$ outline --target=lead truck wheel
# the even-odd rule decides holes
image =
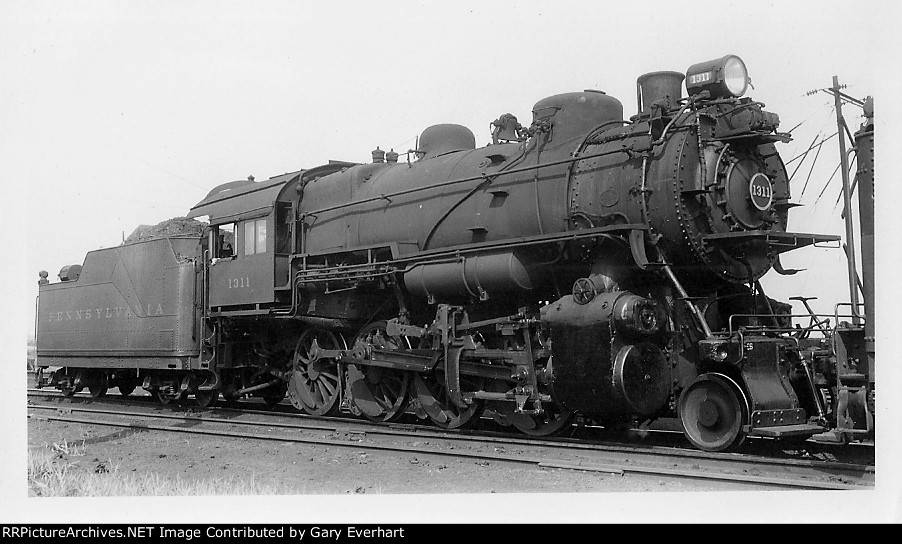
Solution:
[[[749,409],[744,395],[736,382],[722,374],[708,373],[700,376],[683,391],[679,400],[679,414],[684,433],[691,443],[700,449],[707,451],[722,451],[740,446],[746,437],[742,427],[748,424]]]

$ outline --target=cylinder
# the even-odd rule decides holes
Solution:
[[[651,415],[658,411],[666,402],[670,389],[670,367],[662,349],[665,339],[658,333],[661,325],[643,319],[647,309],[655,307],[654,301],[624,291],[598,294],[587,303],[579,304],[569,295],[542,308],[542,322],[550,330],[554,371],[553,384],[557,399],[567,408],[600,418],[630,415]],[[638,324],[643,334],[635,329]]]

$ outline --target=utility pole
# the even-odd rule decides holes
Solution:
[[[873,99],[859,100],[842,93],[838,78],[834,75],[832,88],[819,89],[834,95],[842,175],[846,242],[844,246],[848,268],[852,324],[848,326],[837,323],[833,335],[833,347],[836,363],[836,435],[844,441],[863,435],[873,439],[875,406],[875,337],[874,292],[874,222]],[[857,154],[858,168],[856,174],[859,196],[859,214],[862,244],[862,267],[865,279],[862,289],[865,309],[864,320],[859,308],[859,281],[856,263],[856,249],[851,203],[852,187],[849,180],[849,161],[846,146],[847,134]],[[842,114],[843,101],[862,107],[867,121],[853,137]]]
[[[848,275],[853,324],[860,325],[861,321],[859,313],[859,302],[857,280],[858,276],[855,259],[856,251],[854,236],[851,202],[851,190],[849,178],[849,169],[845,138],[845,133],[848,129],[842,114],[842,99],[843,95],[840,91],[840,87],[837,76],[833,76],[833,85],[831,90],[834,97],[837,122],[839,146],[840,152],[844,207],[846,212],[844,217],[846,236],[846,251],[848,267]]]

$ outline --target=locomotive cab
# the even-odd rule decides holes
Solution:
[[[257,183],[252,180],[224,184],[212,190],[205,199],[192,208],[189,217],[208,216],[210,221],[209,249],[206,259],[209,294],[208,305],[211,310],[257,310],[276,301],[276,287],[287,283],[287,266],[277,266],[277,262],[287,259],[290,249],[285,242],[290,224],[286,219],[289,211],[276,199],[287,182],[298,177],[298,173],[290,173]]]
[[[210,306],[231,306],[272,302],[273,296],[272,270],[273,266],[272,251],[267,251],[269,216],[249,218],[238,222],[212,226],[210,235],[213,239],[215,248],[210,260]]]

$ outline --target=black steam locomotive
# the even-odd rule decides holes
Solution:
[[[38,381],[71,394],[85,388],[97,397],[113,386],[126,395],[140,385],[166,403],[192,395],[199,405],[252,395],[277,404],[287,395],[295,408],[321,416],[343,411],[377,421],[393,421],[409,410],[443,428],[462,427],[488,410],[496,420],[531,435],[548,435],[568,428],[575,415],[605,425],[676,416],[692,444],[707,451],[736,447],[747,435],[803,439],[832,429],[853,437],[873,430],[873,380],[862,361],[859,329],[835,330],[813,315],[808,327],[793,326],[789,306],[766,297],[758,281],[771,267],[782,273],[780,253],[837,237],[786,232],[791,203],[788,176],[774,144],[789,138],[778,131],[778,117],[744,95],[749,80],[743,61],[731,55],[677,72],[646,73],[637,82],[639,113],[624,121],[622,103],[601,91],[570,92],[538,101],[528,128],[506,113],[493,123],[493,144],[477,149],[472,131],[450,123],[427,128],[405,159],[377,148],[369,165],[337,161],[258,182],[251,180],[221,184],[190,210],[189,216],[210,218],[206,235],[169,237],[90,252],[82,265],[65,266],[56,284],[41,278],[37,329]]]

